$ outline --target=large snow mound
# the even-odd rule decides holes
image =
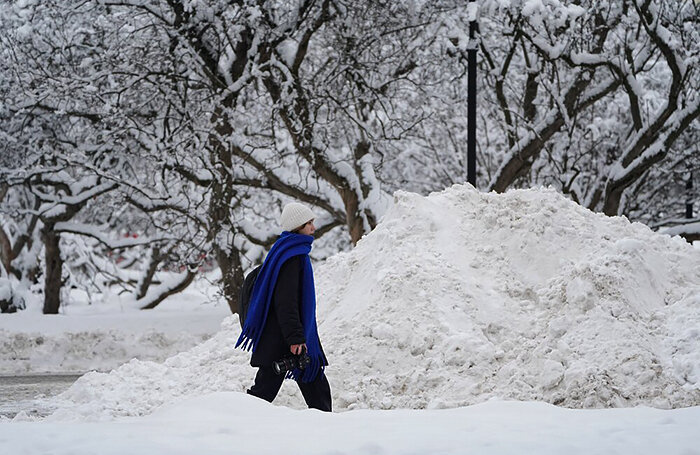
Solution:
[[[351,251],[333,256],[316,268],[319,330],[331,366],[327,369],[336,410],[359,408],[434,408],[466,406],[493,398],[542,401],[573,408],[614,407],[645,405],[666,408],[700,405],[700,252],[680,239],[656,234],[644,225],[593,213],[549,189],[517,190],[502,194],[476,192],[470,185],[458,185],[426,197],[399,191],[382,222]],[[90,418],[148,414],[158,406],[179,397],[216,391],[241,391],[251,384],[255,372],[248,364],[248,354],[232,349],[240,328],[234,316],[223,322],[221,331],[211,339],[162,363],[133,361],[108,374],[91,373],[82,378],[56,401],[62,406],[51,418]],[[303,408],[303,402],[294,384],[286,384],[276,403]]]

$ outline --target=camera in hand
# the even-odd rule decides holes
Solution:
[[[311,360],[306,351],[306,349],[303,349],[301,354],[287,357],[283,358],[280,360],[273,362],[273,368],[274,372],[278,375],[286,374],[287,372],[297,368],[301,370],[305,369],[311,362]]]

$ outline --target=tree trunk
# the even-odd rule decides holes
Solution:
[[[55,231],[53,224],[46,224],[41,231],[41,235],[45,248],[45,263],[46,265],[45,276],[44,301],[43,314],[58,314],[60,303],[60,292],[62,285],[62,269],[63,261],[61,257],[59,244],[60,240],[60,234]]]
[[[164,256],[160,252],[160,248],[156,246],[152,250],[148,268],[145,275],[139,284],[139,288],[137,291],[136,299],[139,300],[145,297],[149,288],[153,282],[153,278],[160,262],[163,260]]]
[[[10,241],[4,230],[0,226],[0,263],[6,271],[8,275],[12,274],[16,274],[11,264],[13,259],[12,254],[12,249]],[[21,280],[21,275],[17,277]]]
[[[215,252],[218,264],[222,273],[222,283],[223,293],[232,313],[238,313],[238,293],[243,284],[244,279],[243,270],[239,254],[237,250],[233,249],[228,253],[220,248],[215,248]]]
[[[361,164],[364,157],[370,154],[372,146],[367,140],[363,139],[356,144],[354,152],[355,164],[355,172],[357,174],[364,201],[368,199],[373,188],[366,178],[371,173],[371,180],[375,180],[374,171],[371,167],[369,169],[362,166],[368,166],[368,163]],[[372,230],[376,227],[377,223],[376,217],[372,211],[365,208],[364,213],[370,230]]]
[[[355,246],[365,233],[364,222],[359,209],[359,199],[356,193],[351,189],[347,188],[339,191],[345,207],[346,213],[346,224],[348,228],[352,244]]]
[[[19,235],[14,244],[10,255],[13,260],[18,257],[24,248],[31,252],[35,236],[35,231],[40,219],[39,215],[33,215],[27,227],[23,233]],[[37,265],[39,261],[32,261],[33,265],[27,267],[24,264],[20,270],[15,269],[15,274],[20,280],[24,278],[28,279],[31,283],[37,283],[40,271],[38,265]],[[38,211],[41,205],[41,201],[37,198],[34,203],[34,212]]]
[[[6,271],[9,276],[12,272],[11,263],[13,258],[12,255],[12,249],[10,241],[3,228],[0,225],[0,265],[2,265]],[[7,184],[0,184],[0,202],[3,201],[8,190]]]

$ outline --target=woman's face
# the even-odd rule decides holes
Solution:
[[[303,225],[298,231],[299,234],[308,235],[313,235],[316,229],[314,225],[314,220],[310,220],[310,221]]]

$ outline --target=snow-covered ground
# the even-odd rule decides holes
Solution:
[[[149,416],[123,418],[106,422],[16,422],[0,425],[0,447],[7,454],[101,455],[252,454],[326,454],[330,455],[389,454],[468,454],[609,455],[613,454],[648,455],[691,455],[700,453],[700,437],[697,430],[700,419],[700,407],[662,411],[646,407],[600,410],[571,410],[543,403],[493,401],[464,408],[433,410],[360,410],[330,414],[312,410],[296,410],[275,406],[241,393],[221,392],[185,399],[162,406]]]
[[[136,306],[124,303],[116,296],[103,303],[90,305],[85,296],[75,292],[70,305],[63,307],[59,315],[46,316],[42,314],[39,302],[32,302],[25,311],[11,314],[3,314],[0,318],[0,338],[3,342],[3,348],[0,352],[0,376],[5,375],[44,373],[81,373],[94,370],[107,372],[133,359],[160,361],[192,347],[209,338],[219,330],[222,320],[231,314],[227,304],[215,299],[215,289],[208,283],[202,280],[184,292],[170,298],[152,310],[142,311]]]
[[[512,191],[502,195],[481,193],[462,185],[426,197],[400,192],[380,225],[353,249],[316,264],[319,332],[331,365],[327,369],[336,411],[350,411],[329,415],[303,410],[303,400],[293,383],[286,383],[275,403],[292,409],[271,406],[243,395],[254,375],[246,353],[232,348],[240,330],[236,316],[227,316],[214,336],[162,362],[140,356],[108,373],[91,372],[50,403],[58,410],[42,422],[22,422],[28,418],[20,413],[12,424],[0,424],[0,444],[42,454],[42,447],[59,447],[54,453],[89,453],[110,440],[118,450],[139,453],[211,453],[239,449],[241,453],[278,452],[285,443],[296,453],[389,453],[522,453],[536,450],[541,453],[699,453],[700,397],[700,252],[680,239],[656,234],[645,226],[592,213],[548,189]],[[274,442],[259,422],[275,422]],[[154,318],[178,315],[167,310],[168,300]],[[58,330],[57,347],[73,345]],[[217,325],[228,310],[219,308]],[[26,439],[21,435],[54,434]],[[182,317],[179,327],[191,329]]]

